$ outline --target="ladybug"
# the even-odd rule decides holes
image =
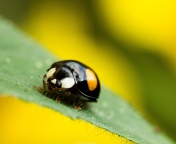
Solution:
[[[91,68],[80,62],[75,60],[63,60],[65,61],[60,61],[53,63],[49,69],[48,69],[46,74],[43,77],[43,88],[36,87],[37,89],[41,91],[45,90],[54,91],[63,91],[65,92],[65,96],[71,95],[72,94],[77,96],[77,97],[74,102],[73,106],[77,109],[81,109],[81,107],[76,105],[80,96],[86,98],[88,101],[93,102],[97,102],[100,92],[100,83],[97,75]],[[60,102],[59,97],[59,96],[55,99]]]

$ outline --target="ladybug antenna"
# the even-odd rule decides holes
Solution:
[[[42,76],[44,77],[40,76],[39,77],[45,82],[46,82],[45,77],[46,79],[46,75]]]

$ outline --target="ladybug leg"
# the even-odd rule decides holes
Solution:
[[[63,97],[60,93],[56,98],[56,101],[59,102],[60,102],[66,97],[70,96],[71,92],[69,91],[64,90],[66,89],[60,88],[55,89],[60,92],[63,92],[64,94],[64,95]]]
[[[38,86],[34,86],[35,89],[41,92],[45,91],[42,89],[44,88],[42,88]]]
[[[41,92],[45,91],[47,87],[47,83],[45,79],[46,77],[46,75],[42,76],[44,77],[39,76],[41,79],[42,77],[43,83],[43,88],[42,88],[38,86],[34,86],[34,88]]]
[[[79,104],[78,106],[79,96],[80,95],[78,95],[73,104],[74,108],[78,110],[81,110],[82,108]]]
[[[61,94],[58,94],[56,98],[56,102],[60,103],[61,101],[62,99],[63,101],[63,96],[62,98]],[[56,91],[57,93],[57,91],[61,92],[65,91],[64,90],[60,88],[57,88],[53,90]]]
[[[46,77],[46,73],[43,77],[39,76],[42,78],[43,82],[43,89],[46,90],[47,83],[45,79]]]
[[[60,103],[61,101],[61,99],[59,95],[56,97],[56,102]]]
[[[87,105],[87,102],[97,102],[97,100],[95,99],[89,99],[87,100],[85,99],[81,101],[80,105],[78,105],[78,103],[75,105],[73,106],[78,110],[79,110],[83,108],[83,107],[88,108],[89,108],[89,105]],[[78,100],[77,99],[77,101],[78,101]],[[74,102],[74,104],[75,104],[75,103]]]

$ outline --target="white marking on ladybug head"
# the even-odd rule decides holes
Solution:
[[[52,76],[53,76],[54,72],[55,74],[56,68],[52,68],[46,73],[46,77],[49,78]]]
[[[64,88],[69,88],[73,87],[73,86],[75,83],[74,78],[68,77],[66,78],[65,78],[61,80],[60,79],[61,85],[61,87]]]
[[[56,84],[56,79],[51,80],[52,83],[55,84]]]

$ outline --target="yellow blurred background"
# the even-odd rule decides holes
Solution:
[[[0,0],[0,14],[14,22],[23,31],[44,45],[50,51],[62,59],[76,59],[91,66],[97,73],[102,83],[111,89],[120,96],[124,98],[138,110],[145,117],[171,137],[176,139],[176,116],[174,111],[176,107],[176,48],[176,2],[173,0],[163,1],[165,0],[151,0],[141,1],[137,0],[117,1],[113,0],[105,1],[95,0],[75,1],[67,0],[63,1],[45,0],[32,1],[20,0]],[[3,127],[0,132],[2,143],[13,143],[13,139],[18,142],[18,137],[22,143],[26,140],[28,135],[36,138],[43,138],[42,143],[48,143],[46,137],[53,140],[52,143],[57,141],[69,143],[84,142],[92,142],[92,144],[105,142],[118,143],[126,143],[127,141],[102,130],[82,121],[73,121],[62,115],[32,104],[27,104],[12,98],[0,98],[0,114],[3,118],[0,122]],[[20,128],[13,124],[18,123],[22,124]],[[29,143],[33,143],[33,139],[28,139]],[[14,131],[11,129],[20,129]],[[70,136],[70,141],[67,140]]]

